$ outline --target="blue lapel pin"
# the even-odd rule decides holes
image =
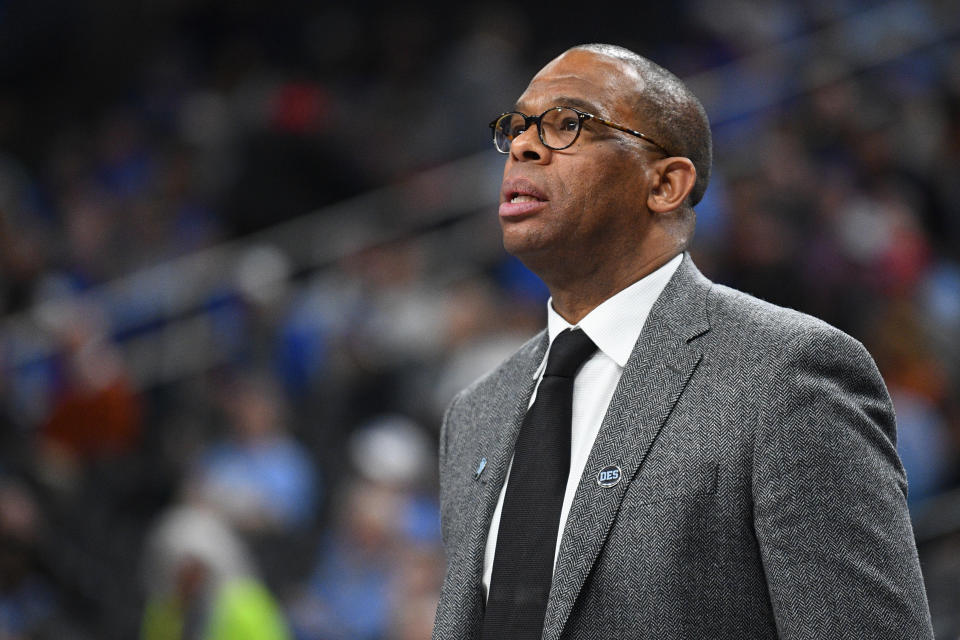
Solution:
[[[487,460],[484,456],[480,461],[476,470],[474,480],[478,480],[483,472],[487,464]]]

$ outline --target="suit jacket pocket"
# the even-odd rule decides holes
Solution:
[[[680,468],[660,469],[648,474],[641,470],[633,481],[629,491],[632,495],[631,502],[638,505],[651,504],[693,496],[714,494],[717,487],[718,464],[712,461],[691,465],[686,465]]]

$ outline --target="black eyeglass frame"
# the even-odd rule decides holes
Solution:
[[[665,147],[658,143],[649,136],[643,133],[569,106],[559,105],[548,109],[538,116],[530,116],[518,111],[504,112],[489,123],[494,139],[494,145],[499,153],[508,154],[510,150],[502,151],[495,141],[498,132],[497,125],[505,116],[518,115],[524,119],[524,131],[530,128],[531,123],[536,123],[538,136],[542,144],[546,147],[553,150],[563,150],[568,148],[576,142],[583,128],[583,121],[590,119],[594,120],[601,124],[632,135],[644,140],[655,146],[669,156],[673,156]],[[577,113],[578,117],[577,131],[573,139],[567,144],[561,147],[556,147],[549,144],[544,140],[543,131],[541,124],[542,118],[552,111],[557,111],[563,109],[568,109]],[[514,138],[510,138],[511,145]]]

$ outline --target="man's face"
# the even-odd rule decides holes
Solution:
[[[557,268],[581,270],[581,276],[612,260],[622,260],[636,251],[649,225],[646,207],[648,184],[646,160],[650,157],[641,140],[587,119],[575,144],[558,152],[542,145],[535,125],[513,140],[505,165],[499,212],[505,248],[542,276]],[[552,61],[535,76],[516,104],[516,110],[535,116],[554,106],[570,106],[643,132],[644,127],[631,108],[632,99],[643,87],[643,81],[629,66],[614,59],[590,52],[573,50]]]

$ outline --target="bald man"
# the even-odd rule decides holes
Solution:
[[[748,639],[933,638],[931,623],[907,508],[905,475],[896,451],[892,403],[873,361],[859,342],[815,318],[769,304],[706,280],[686,253],[694,228],[694,208],[705,192],[711,169],[711,135],[704,108],[678,78],[640,55],[607,44],[571,48],[537,73],[511,111],[491,122],[495,146],[506,156],[499,211],[504,246],[542,279],[551,291],[547,327],[500,366],[455,397],[443,421],[440,448],[442,522],[448,564],[434,631],[434,639]]]

